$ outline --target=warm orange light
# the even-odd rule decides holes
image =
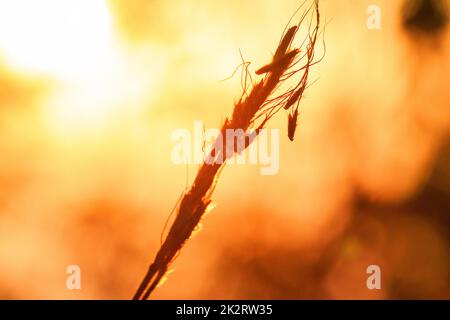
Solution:
[[[4,55],[8,63],[16,69],[30,72],[40,72],[60,76],[71,76],[92,71],[97,71],[111,58],[107,56],[112,42],[112,21],[106,0],[42,0],[38,1],[28,0],[16,0],[14,1],[0,1],[0,54]]]

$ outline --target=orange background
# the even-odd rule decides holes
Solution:
[[[164,223],[187,181],[192,181],[198,165],[176,166],[171,161],[171,132],[178,128],[192,129],[194,120],[202,120],[207,128],[219,127],[240,95],[239,76],[223,82],[240,63],[239,48],[254,69],[268,62],[289,17],[300,3],[296,1],[253,0],[247,1],[167,0],[65,0],[0,0],[0,299],[130,299],[157,248]],[[324,61],[312,69],[311,80],[319,79],[306,93],[301,108],[297,139],[292,144],[285,135],[287,115],[279,114],[268,126],[281,129],[280,172],[274,176],[259,176],[259,167],[252,165],[225,167],[214,197],[217,207],[203,220],[203,229],[184,248],[166,282],[155,292],[154,299],[265,298],[450,298],[449,275],[450,149],[449,32],[423,36],[402,26],[403,1],[322,0],[320,13],[327,22],[325,37],[327,52]],[[382,269],[382,291],[371,291],[366,288],[366,267],[374,263]],[[82,290],[66,290],[66,266],[73,264],[81,266]],[[369,30],[366,26],[368,5],[377,4],[382,8],[382,30]]]

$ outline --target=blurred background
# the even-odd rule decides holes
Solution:
[[[193,121],[202,120],[207,128],[219,127],[241,94],[239,76],[223,82],[240,63],[239,48],[254,70],[269,61],[287,21],[301,2],[296,0],[215,0],[132,0],[0,0],[0,299],[130,299],[159,246],[162,227],[181,192],[194,177],[197,166],[178,166],[171,163],[172,131],[179,128],[193,129]],[[326,55],[324,61],[313,69],[309,80],[317,80],[302,100],[297,138],[292,144],[283,133],[281,141],[279,175],[262,177],[256,165],[226,166],[214,197],[217,206],[204,220],[202,229],[184,248],[166,282],[154,294],[155,299],[402,299],[407,298],[450,299],[450,90],[450,46],[446,0],[321,0],[321,14],[328,23],[325,29]],[[80,265],[82,290],[66,289],[66,266]],[[366,268],[373,264],[381,266],[382,290],[368,290]],[[368,7],[374,4],[381,8],[381,30],[367,29]],[[268,126],[286,131],[286,115],[280,113]]]

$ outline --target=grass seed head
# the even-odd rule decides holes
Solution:
[[[300,53],[300,49],[294,49],[275,60],[268,64],[262,67],[255,72],[257,75],[261,75],[266,73],[273,72],[282,68],[286,66],[288,61],[292,61],[295,56]]]
[[[294,26],[288,29],[288,30],[282,39],[274,55],[274,61],[284,56],[292,42],[295,35],[298,29],[298,26]]]
[[[298,108],[296,108],[293,113],[289,113],[288,118],[288,138],[292,141],[294,141],[294,138],[297,126],[298,114]]]

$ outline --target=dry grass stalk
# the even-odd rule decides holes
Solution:
[[[221,130],[222,134],[220,145],[226,145],[226,129],[242,130],[246,133],[254,129],[257,135],[270,118],[283,108],[292,110],[289,119],[289,139],[293,139],[300,100],[307,85],[308,76],[310,67],[319,61],[314,61],[314,52],[319,30],[320,17],[318,4],[318,0],[315,0],[313,4],[301,17],[298,25],[292,27],[287,30],[281,40],[271,63],[258,70],[258,74],[264,74],[263,79],[252,85],[249,94],[247,84],[250,77],[248,70],[248,63],[244,61],[243,94],[235,106],[231,117],[226,119]],[[198,225],[211,204],[211,198],[221,169],[224,165],[223,161],[211,161],[221,157],[228,158],[223,149],[213,148],[209,156],[201,166],[191,187],[181,198],[175,219],[155,258],[136,293],[134,299],[147,299],[161,281],[168,270],[168,268]],[[290,47],[301,25],[310,13],[311,19],[308,24],[308,35],[303,44],[307,43],[305,54],[300,55],[300,49]],[[298,74],[302,75],[296,85],[280,95],[272,97],[273,93],[288,79]]]

